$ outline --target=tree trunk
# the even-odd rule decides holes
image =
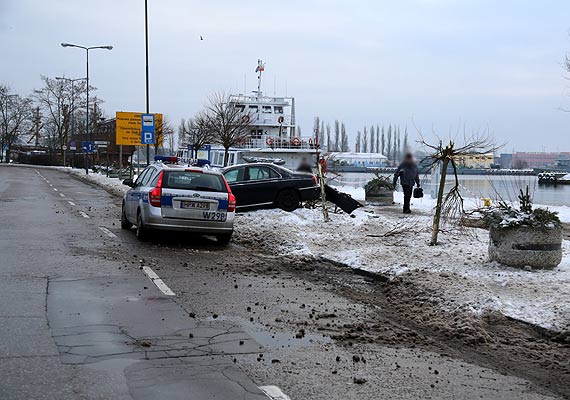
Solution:
[[[430,245],[437,245],[438,235],[440,227],[440,223],[442,207],[445,186],[446,180],[447,167],[450,160],[446,158],[443,162],[437,198],[434,217],[433,221],[432,234]]]
[[[229,147],[224,147],[224,162],[223,166],[226,167],[228,162],[229,156]]]

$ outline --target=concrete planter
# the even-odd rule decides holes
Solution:
[[[509,266],[518,267],[530,266],[534,268],[553,268],[560,264],[562,257],[562,244],[563,232],[561,227],[549,228],[535,228],[523,226],[504,228],[501,229],[491,226],[490,231],[489,253],[490,259]]]
[[[393,202],[393,191],[383,187],[376,187],[371,190],[365,190],[365,202],[378,205],[391,205]]]

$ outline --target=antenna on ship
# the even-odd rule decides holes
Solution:
[[[260,59],[258,59],[258,65],[255,71],[257,74],[258,72],[258,85],[257,96],[260,97],[261,97],[262,93],[261,90],[262,72],[264,72],[265,68],[265,63]]]

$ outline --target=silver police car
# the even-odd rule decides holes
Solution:
[[[137,178],[134,183],[130,178],[122,182],[132,188],[124,195],[122,204],[121,227],[126,230],[136,225],[136,236],[141,240],[147,239],[151,230],[166,230],[190,232],[215,236],[220,244],[228,244],[232,236],[234,223],[236,200],[222,174],[205,168],[166,164],[162,162],[157,162],[148,166]]]

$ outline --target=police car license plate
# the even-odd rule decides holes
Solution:
[[[222,222],[225,222],[227,217],[227,213],[225,212],[211,211],[203,211],[203,219],[206,220]]]
[[[210,207],[210,203],[208,202],[185,201],[184,201],[181,201],[181,208],[184,209],[198,209],[202,210],[211,208]]]

